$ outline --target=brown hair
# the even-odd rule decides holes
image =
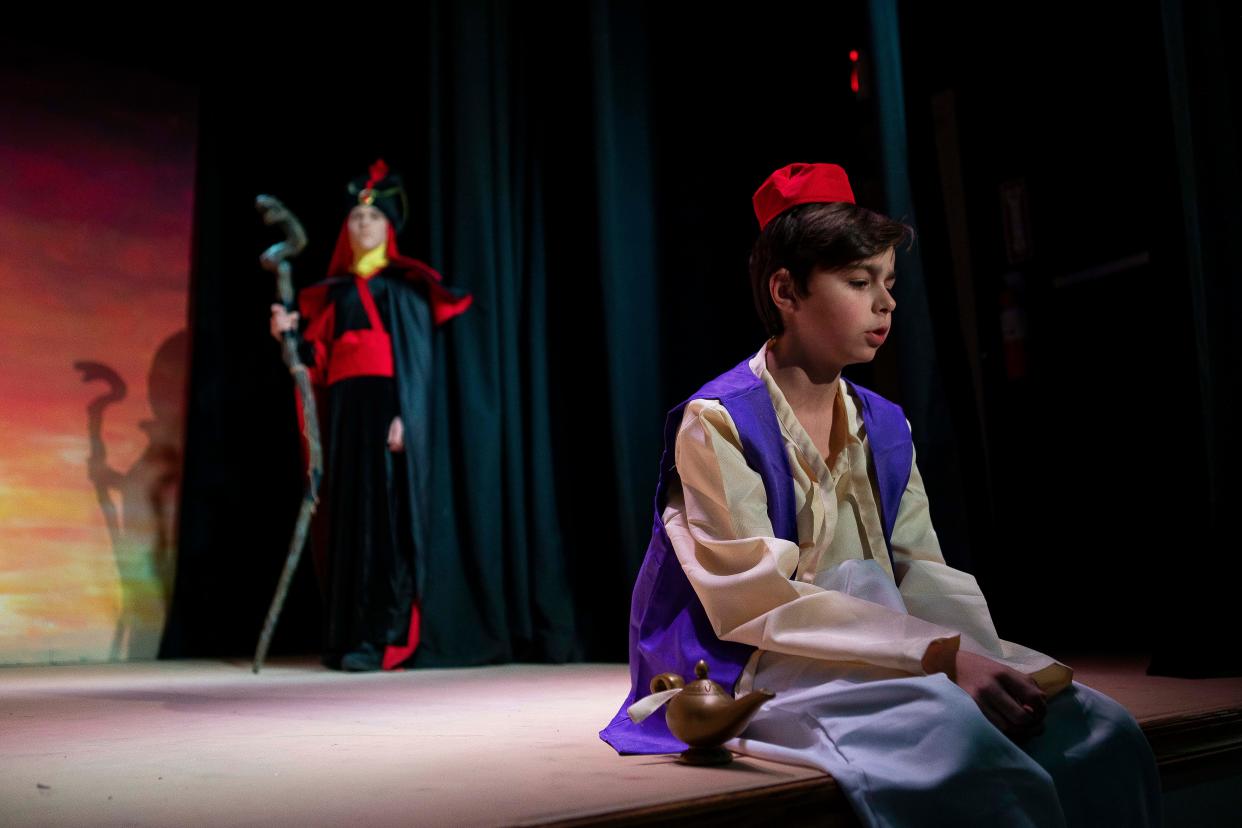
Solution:
[[[871,257],[903,243],[913,242],[914,230],[909,226],[863,207],[844,202],[800,204],[782,213],[767,225],[754,244],[749,261],[751,284],[756,310],[769,335],[775,336],[783,332],[784,326],[779,310],[772,301],[769,288],[770,276],[783,267],[790,272],[797,296],[808,296],[808,280],[813,269],[835,270]]]

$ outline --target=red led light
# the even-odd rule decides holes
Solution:
[[[859,52],[856,50],[850,50],[849,57],[852,62],[857,62],[859,59]]]

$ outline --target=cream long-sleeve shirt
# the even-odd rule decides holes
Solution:
[[[1030,676],[1051,694],[1067,686],[1073,672],[1049,657],[998,638],[984,598],[973,576],[945,565],[931,519],[921,477],[914,463],[891,535],[895,573],[887,552],[875,488],[872,460],[858,402],[843,381],[836,396],[828,460],[824,460],[766,368],[766,344],[750,361],[750,369],[765,383],[779,421],[795,494],[798,536],[797,544],[773,536],[762,479],[745,463],[737,430],[725,407],[717,400],[699,399],[687,404],[674,450],[678,480],[671,484],[663,519],[674,550],[719,637],[757,647],[738,687],[746,683],[761,650],[828,660],[863,663],[923,675],[922,659],[933,642],[985,654]],[[872,559],[896,581],[909,614],[815,585],[816,575],[847,559]]]

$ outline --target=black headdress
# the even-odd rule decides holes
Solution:
[[[374,206],[387,217],[395,232],[400,233],[404,226],[408,215],[408,200],[400,176],[390,172],[386,163],[380,159],[370,166],[368,174],[356,178],[347,185],[347,196],[348,210],[358,205]]]

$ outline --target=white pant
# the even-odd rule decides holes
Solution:
[[[754,684],[778,693],[760,709],[742,736],[728,747],[761,758],[819,768],[834,776],[863,824],[870,826],[1143,826],[1160,824],[1160,784],[1151,751],[1136,722],[1119,703],[1077,682],[1049,700],[1044,733],[1017,746],[985,718],[974,701],[943,674],[918,676],[863,664],[844,664],[763,651],[756,668]],[[902,602],[893,581],[872,561],[847,561],[825,578],[823,584],[894,608]]]

